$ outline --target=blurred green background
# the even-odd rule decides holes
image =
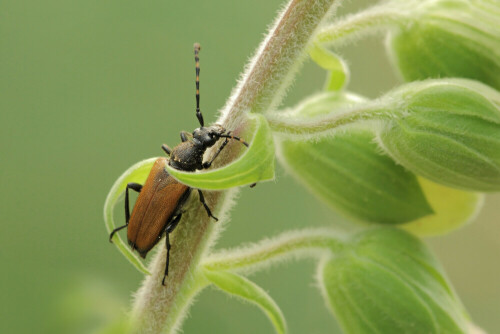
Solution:
[[[160,144],[178,144],[180,130],[192,130],[197,124],[194,112],[194,64],[191,47],[195,41],[201,42],[201,99],[206,121],[214,120],[218,109],[223,105],[242,69],[282,4],[282,0],[231,1],[92,1],[4,1],[0,5],[0,72],[1,218],[0,333],[87,333],[110,321],[127,307],[142,277],[108,241],[102,218],[103,201],[114,180],[129,166],[142,159],[162,155]],[[500,253],[499,195],[490,195],[476,222],[450,235],[429,240],[473,318],[481,326],[492,333],[500,327],[500,267],[497,260]],[[336,224],[342,220],[303,189],[279,167],[276,182],[262,184],[254,189],[244,188],[218,246],[228,247],[274,235],[288,229]],[[282,308],[292,333],[339,333],[338,326],[327,310],[315,286],[313,262],[302,261],[279,266],[255,276],[255,280],[268,291]],[[227,297],[209,288],[199,296],[184,326],[184,333],[272,333],[272,327],[257,308]],[[352,68],[351,90],[374,98],[398,83],[385,57],[382,40],[359,42],[341,51]],[[313,64],[307,63],[286,100],[288,105],[321,88],[325,74]],[[347,3],[338,13],[347,13],[372,3],[358,0]]]

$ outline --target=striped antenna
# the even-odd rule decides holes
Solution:
[[[247,147],[250,145],[241,138],[236,136],[230,135],[230,131],[228,134],[222,134],[218,136],[221,138],[225,138],[237,140],[241,142],[241,143]]]
[[[199,82],[199,76],[200,72],[199,57],[199,52],[201,48],[200,44],[195,42],[194,47],[194,51],[196,67],[196,115],[198,119],[201,126],[202,127],[204,126],[204,122],[202,114],[200,110],[200,103]]]

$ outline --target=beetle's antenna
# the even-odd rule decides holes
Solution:
[[[241,143],[247,147],[249,147],[249,144],[242,139],[242,138],[230,135],[226,134],[228,135],[223,134],[218,136],[221,138],[227,138],[237,140],[241,142]]]
[[[194,50],[196,67],[196,115],[198,119],[201,126],[202,127],[204,126],[204,122],[202,114],[200,110],[200,103],[199,82],[199,76],[200,72],[199,57],[198,55],[201,48],[200,44],[195,42],[194,46]]]

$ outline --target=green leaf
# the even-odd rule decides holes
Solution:
[[[352,238],[349,247],[323,263],[320,272],[320,282],[324,292],[324,296],[343,329],[347,333],[361,334],[368,333],[466,333],[468,320],[467,314],[438,263],[422,242],[404,231],[392,228],[380,228],[363,232]]]
[[[449,79],[447,80],[428,80],[405,85],[399,89],[386,95],[384,99],[393,100],[395,105],[391,106],[398,115],[380,127],[378,138],[383,149],[400,164],[415,173],[436,182],[453,187],[476,191],[500,191],[500,108],[497,104],[500,94],[488,87],[468,80]]]
[[[142,184],[145,182],[154,163],[157,158],[150,158],[137,163],[132,166],[128,169],[116,180],[107,196],[104,207],[104,219],[106,228],[109,234],[117,227],[113,218],[113,213],[116,202],[125,191],[127,183],[133,182]],[[122,239],[117,232],[113,237],[112,241],[119,251],[140,271],[145,274],[150,274],[140,259]]]
[[[274,179],[274,146],[271,131],[267,122],[264,116],[260,114],[248,114],[248,120],[251,124],[248,132],[243,134],[244,138],[250,142],[250,147],[244,150],[242,155],[236,160],[227,165],[220,168],[206,171],[188,172],[178,170],[166,165],[167,172],[181,182],[193,188],[212,190],[218,190],[241,186]]]
[[[329,71],[329,73],[325,88],[325,90],[330,91],[338,91],[347,86],[349,79],[349,71],[347,66],[343,60],[335,54],[329,50],[322,46],[318,44],[314,44],[309,50],[309,54],[312,60],[316,62],[319,66]]]
[[[444,234],[461,227],[474,219],[482,207],[484,200],[484,195],[479,193],[464,191],[447,187],[433,182],[423,178],[418,178],[420,184],[427,200],[435,213],[400,226],[400,227],[419,236],[431,236]]]
[[[387,45],[389,51],[396,66],[406,81],[422,80],[427,78],[460,77],[478,80],[500,90],[500,24],[500,3],[492,1],[488,4],[484,1],[417,0],[408,5],[407,1],[395,1],[402,4],[402,11],[407,11],[407,22],[392,29]]]
[[[283,315],[280,309],[273,299],[261,288],[249,280],[233,273],[222,271],[218,271],[204,270],[204,273],[208,280],[223,291],[248,301],[255,304],[264,312],[271,322],[278,334],[282,334],[286,333],[286,323]]]

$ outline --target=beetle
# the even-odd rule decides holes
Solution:
[[[141,257],[145,258],[147,254],[159,241],[165,233],[167,253],[165,271],[161,285],[165,285],[165,280],[168,275],[171,246],[169,236],[174,230],[182,218],[183,207],[194,189],[177,181],[164,169],[167,163],[172,167],[184,171],[195,171],[209,168],[213,162],[231,139],[237,140],[248,147],[247,143],[242,139],[233,135],[218,123],[205,128],[202,113],[200,109],[199,76],[200,71],[199,60],[200,44],[194,43],[194,50],[196,69],[196,113],[200,126],[192,132],[192,135],[182,131],[180,135],[182,142],[172,149],[163,143],[162,149],[171,158],[160,157],[155,162],[144,185],[136,183],[128,183],[125,190],[125,225],[115,228],[108,237],[111,242],[115,233],[127,227],[127,238],[130,246],[139,253]],[[225,139],[212,158],[208,162],[203,162],[203,156],[206,150],[215,145],[221,138]],[[204,207],[209,217],[218,220],[212,213],[205,201],[203,193],[200,189],[196,189],[199,195],[199,200]],[[139,193],[131,214],[129,207],[129,192],[130,188]]]

